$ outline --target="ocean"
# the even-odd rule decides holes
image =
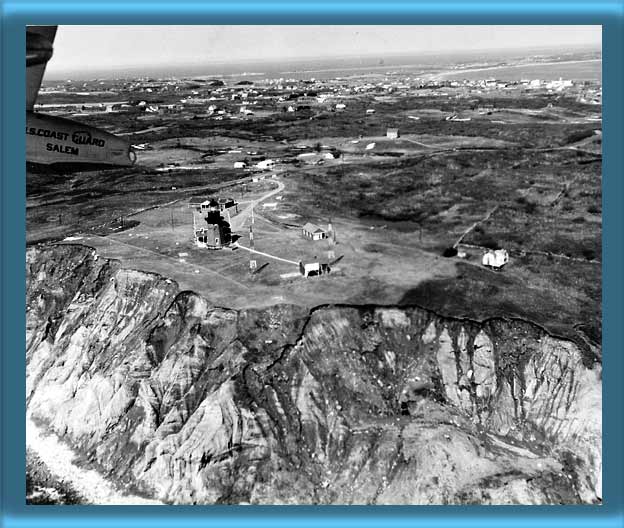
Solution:
[[[525,78],[585,80],[601,80],[600,52],[595,50],[581,50],[562,53],[561,50],[534,49],[524,51],[479,51],[432,54],[412,54],[385,56],[338,57],[307,59],[292,61],[263,60],[233,63],[179,64],[168,66],[136,67],[111,71],[88,70],[58,73],[46,78],[47,81],[70,79],[105,79],[145,77],[154,78],[215,78],[234,80],[255,80],[280,78],[301,80],[342,78],[367,76],[380,77],[403,75],[422,77],[453,69],[470,68],[504,63],[525,62],[532,57],[539,57],[543,62],[549,56],[562,63],[555,66],[536,64],[514,67],[504,67],[491,72],[473,71],[462,77],[462,73],[445,74],[445,78],[486,78],[494,77],[503,80],[514,80]],[[566,62],[580,59],[598,59],[591,62]]]

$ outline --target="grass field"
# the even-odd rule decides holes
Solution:
[[[140,168],[69,176],[29,175],[27,182],[28,243],[76,237],[73,241],[96,247],[100,255],[121,260],[125,266],[159,273],[178,282],[182,288],[199,292],[216,305],[236,307],[263,306],[284,302],[312,306],[329,303],[416,304],[448,314],[479,318],[509,316],[528,318],[560,334],[577,335],[596,344],[601,340],[601,161],[600,108],[558,94],[514,95],[500,93],[466,99],[450,93],[447,98],[415,94],[399,96],[350,95],[345,112],[330,112],[321,107],[297,113],[260,112],[255,117],[216,121],[210,118],[193,118],[192,111],[137,120],[134,116],[96,114],[81,118],[90,124],[139,133],[132,140],[151,143],[151,149],[139,153]],[[285,186],[273,208],[255,204],[255,249],[268,255],[254,255],[261,272],[249,272],[250,253],[242,249],[213,251],[197,249],[192,242],[192,217],[187,205],[190,196],[219,194],[239,199],[242,208],[265,195],[274,183],[249,183],[251,173],[233,168],[233,162],[244,159],[251,164],[268,157],[279,161],[276,173]],[[316,278],[282,277],[296,272],[298,266],[282,261],[327,261],[330,248],[338,260],[331,274]],[[311,242],[301,237],[300,226],[310,221],[324,227],[331,218],[339,243],[331,249],[326,241]],[[483,247],[502,247],[511,251],[511,262],[498,274],[479,265]],[[467,259],[440,256],[463,236]],[[240,245],[249,247],[248,215],[235,230]],[[303,151],[334,152],[335,159],[297,157]],[[385,136],[386,127],[399,127],[402,136],[394,141]],[[374,106],[376,113],[366,117],[364,109]],[[451,114],[470,121],[447,121]]]

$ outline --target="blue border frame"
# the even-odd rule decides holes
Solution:
[[[418,526],[507,526],[560,527],[624,527],[624,505],[621,408],[623,403],[623,271],[624,193],[624,107],[623,102],[624,0],[502,0],[350,1],[306,0],[294,3],[281,0],[204,2],[195,0],[51,0],[1,0],[2,101],[0,209],[2,259],[0,264],[2,399],[1,473],[2,497],[1,527],[22,528],[38,526],[70,528],[88,525],[94,527],[155,527],[244,526],[252,523],[258,527],[313,526],[317,524],[366,527],[383,525],[391,527]],[[25,24],[187,24],[204,24],[591,24],[603,26],[603,282],[603,397],[604,493],[602,506],[526,507],[517,506],[427,507],[423,506],[371,507],[265,507],[257,506],[129,507],[75,506],[28,507],[24,505],[25,475],[25,378],[24,374],[25,325],[25,248],[24,105]]]

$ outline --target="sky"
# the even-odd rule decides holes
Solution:
[[[601,26],[296,26],[209,26],[60,26],[54,45],[54,58],[47,65],[47,76],[79,71],[116,69],[151,66],[186,65],[216,62],[242,62],[257,60],[292,60],[306,58],[374,55],[378,56],[409,53],[426,53],[496,49],[509,50],[531,47],[553,47],[592,46],[599,48],[601,44]]]

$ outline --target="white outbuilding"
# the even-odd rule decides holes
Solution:
[[[508,252],[504,249],[497,250],[489,250],[483,255],[482,260],[482,264],[487,267],[498,269],[502,268],[509,261],[509,257]]]
[[[317,225],[312,223],[306,223],[302,228],[302,237],[310,239],[314,241],[320,240],[328,238],[327,231],[323,229]]]
[[[273,169],[275,165],[275,161],[270,159],[269,159],[258,162],[256,165],[257,168],[261,170],[269,170]]]

